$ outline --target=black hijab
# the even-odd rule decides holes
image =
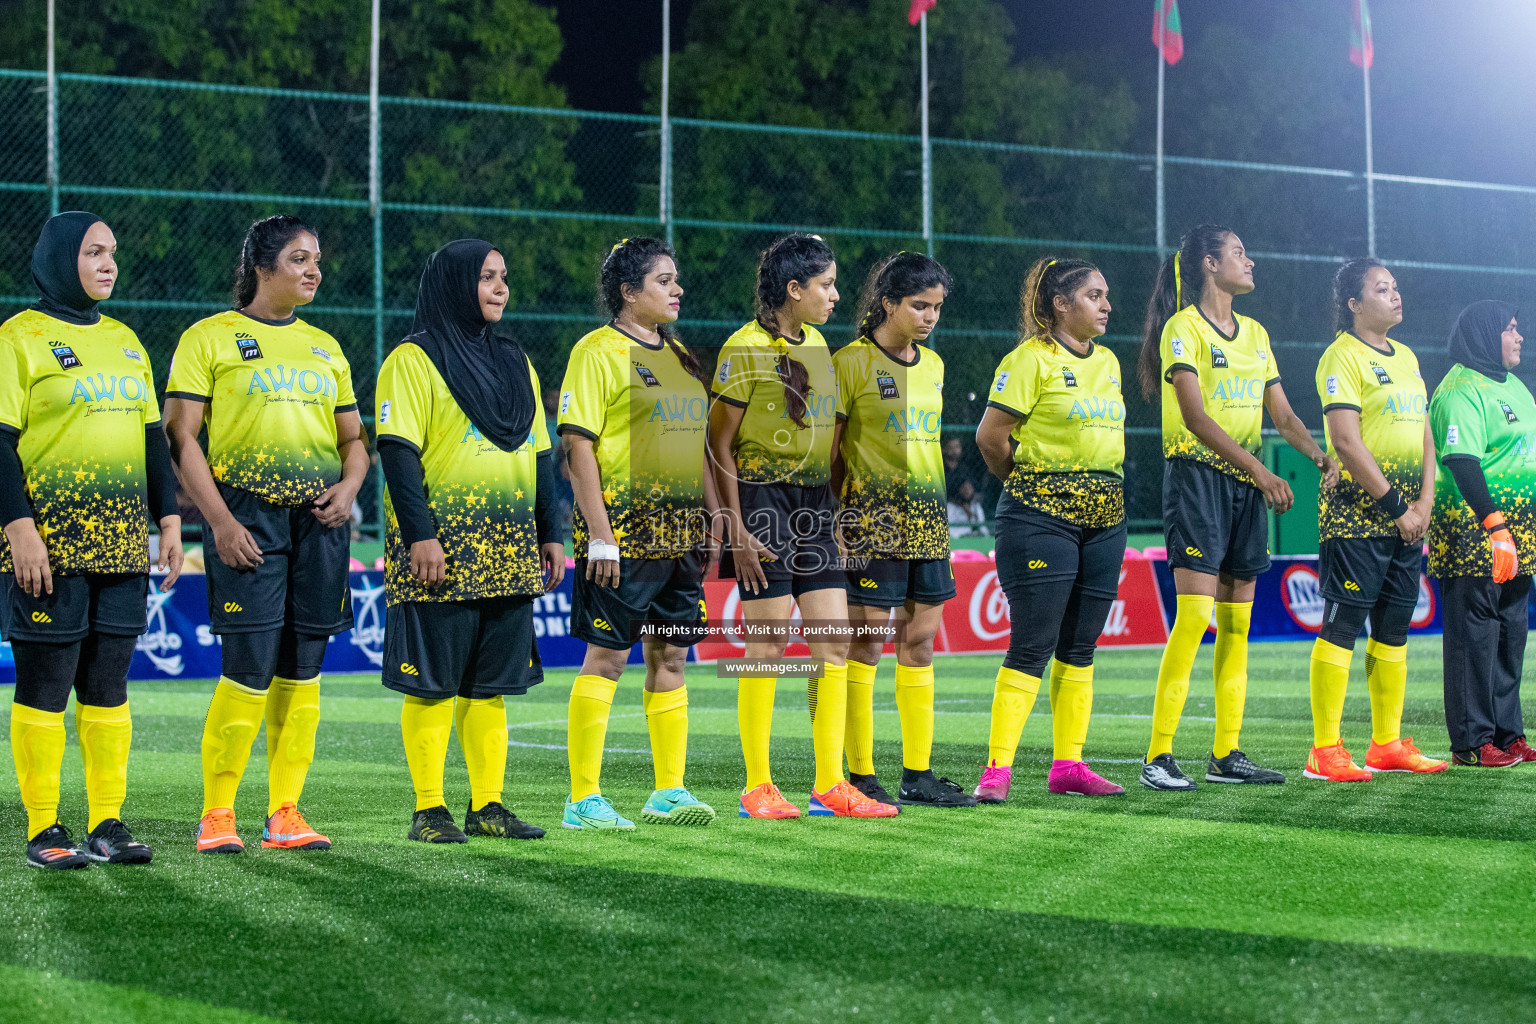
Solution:
[[[93,214],[81,211],[70,211],[53,216],[44,225],[32,254],[31,273],[41,298],[31,308],[71,324],[90,325],[97,323],[101,315],[96,308],[97,302],[89,297],[80,281],[78,261],[83,240],[88,230],[102,219]]]
[[[430,256],[421,278],[411,334],[405,339],[423,349],[443,378],[458,405],[483,437],[505,451],[513,451],[527,441],[537,405],[526,355],[515,341],[497,336],[483,316],[478,299],[479,278],[486,256],[496,248],[486,241],[470,239],[452,242]]]
[[[1519,308],[1509,303],[1495,300],[1481,300],[1466,307],[1459,316],[1450,337],[1448,350],[1452,362],[1461,364],[1499,383],[1505,382],[1507,371],[1502,360],[1502,334],[1517,314]]]

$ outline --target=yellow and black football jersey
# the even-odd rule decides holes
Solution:
[[[504,451],[482,436],[462,410],[427,353],[411,342],[396,346],[378,371],[376,433],[410,443],[420,454],[429,506],[448,567],[444,583],[430,590],[411,577],[410,558],[386,491],[386,601],[391,605],[404,601],[460,601],[509,595],[538,595],[544,591],[534,515],[538,453],[551,447],[542,407],[536,410],[527,440],[513,452]],[[534,396],[541,394],[538,377],[529,364]]]
[[[208,461],[215,479],[279,505],[294,506],[313,500],[342,478],[334,415],[357,408],[349,365],[335,338],[297,318],[281,324],[258,320],[232,310],[202,320],[183,333],[173,358],[166,395],[206,402]]]
[[[836,418],[836,378],[830,351],[821,335],[811,324],[804,325],[801,342],[771,336],[756,320],[733,333],[721,349],[712,391],[718,399],[746,409],[732,448],[739,479],[754,483],[782,483],[814,487],[829,482],[831,448]],[[789,417],[785,384],[777,368],[784,355],[803,364],[809,373],[802,427]]]
[[[1161,337],[1163,446],[1165,458],[1186,458],[1203,462],[1249,483],[1248,475],[1213,452],[1190,431],[1183,421],[1172,382],[1175,371],[1187,370],[1195,372],[1206,412],[1230,437],[1251,453],[1259,454],[1265,390],[1280,379],[1266,331],[1256,320],[1234,313],[1236,332],[1230,337],[1220,332],[1193,303],[1174,315],[1166,322]]]
[[[592,439],[609,520],[623,557],[652,559],[681,557],[704,542],[706,527],[703,480],[709,397],[703,384],[688,373],[675,352],[664,341],[652,346],[609,325],[587,334],[573,348],[562,386],[557,419],[559,433],[573,432]],[[579,508],[572,515],[576,557],[585,557],[589,532]]]
[[[834,354],[838,398],[837,417],[845,422],[840,451],[845,467],[841,505],[852,513],[838,517],[847,555],[867,558],[924,560],[949,557],[944,461],[941,455],[944,363],[934,350],[917,344],[912,362],[906,364],[868,338],[859,338]]]
[[[1021,420],[1010,434],[1016,442],[1013,470],[1004,484],[1005,493],[1022,504],[1079,526],[1101,528],[1115,526],[1124,520],[1124,489],[1123,480],[1125,408],[1118,359],[1107,347],[1096,344],[1083,356],[1048,338],[1035,336],[1020,343],[999,364],[987,403]]]
[[[30,309],[0,324],[0,428],[15,431],[30,504],[54,574],[148,572],[145,427],[161,420],[148,355],[131,328],[104,315],[93,325],[74,325]],[[14,571],[9,546],[0,534],[0,572]]]
[[[1417,499],[1422,490],[1425,424],[1428,406],[1426,390],[1415,355],[1400,343],[1389,341],[1391,352],[1381,352],[1349,332],[1340,332],[1321,358],[1316,373],[1316,385],[1324,413],[1337,409],[1352,409],[1359,413],[1361,440],[1387,479],[1409,503]],[[1336,488],[1320,492],[1319,522],[1321,539],[1397,536],[1397,526],[1346,470]],[[1337,458],[1332,435],[1328,433],[1328,452]]]

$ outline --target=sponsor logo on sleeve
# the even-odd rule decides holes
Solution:
[[[324,349],[318,346],[310,346],[310,351],[315,355],[323,359],[328,362],[332,361],[332,355]]]
[[[1459,427],[1455,424],[1450,424],[1447,426],[1446,443],[1449,446],[1453,446],[1459,443]]]
[[[728,381],[732,360],[726,359],[720,365],[717,376],[717,380],[722,384]]]
[[[994,387],[995,393],[1003,393],[1010,376],[1010,371],[1004,371],[999,374]]]
[[[1339,390],[1338,379],[1337,375],[1331,374],[1326,377],[1326,393],[1331,396],[1336,396]]]
[[[127,358],[137,362],[142,362],[143,358],[141,354],[138,350],[126,347],[122,348],[123,355]]]
[[[1177,358],[1183,358],[1185,354],[1184,341],[1180,338],[1176,337],[1171,340],[1171,347],[1172,355]]]
[[[568,413],[570,403],[573,395],[573,391],[564,391],[562,393],[559,405],[559,414],[563,415]]]
[[[379,424],[388,424],[392,404],[390,400],[383,400],[379,406]]]

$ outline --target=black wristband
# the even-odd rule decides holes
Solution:
[[[1389,490],[1382,496],[1375,499],[1376,505],[1392,519],[1401,518],[1409,509],[1409,504],[1394,486],[1389,485]]]

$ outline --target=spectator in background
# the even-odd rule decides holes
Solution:
[[[947,484],[947,511],[951,537],[976,535],[985,536],[991,534],[986,522],[986,515],[979,486],[969,472],[962,468],[963,445],[960,437],[950,437],[943,442],[943,452]]]

